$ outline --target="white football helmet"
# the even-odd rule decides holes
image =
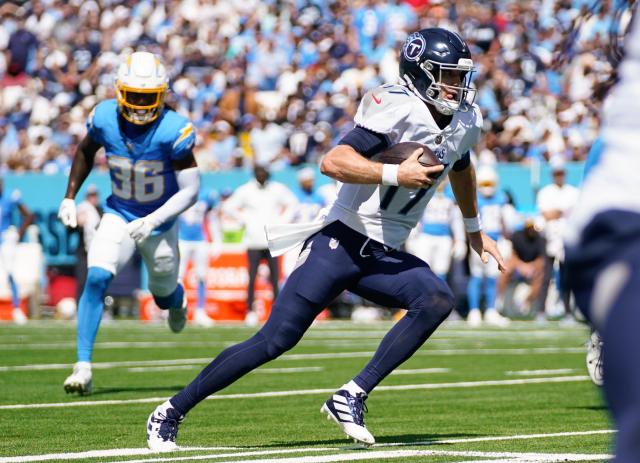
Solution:
[[[476,174],[477,180],[478,189],[481,194],[486,197],[490,197],[494,195],[496,191],[498,182],[498,177],[497,173],[494,168],[490,166],[485,165],[479,167]]]
[[[164,106],[164,100],[168,86],[168,79],[165,67],[157,56],[148,52],[135,52],[126,57],[125,61],[120,66],[118,70],[115,85],[119,111],[126,120],[137,125],[147,124],[155,120],[160,114]]]

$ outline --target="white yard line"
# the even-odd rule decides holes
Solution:
[[[517,355],[548,354],[585,353],[585,348],[561,347],[545,347],[543,348],[516,348],[494,349],[426,349],[417,351],[413,356],[466,355]],[[110,362],[96,362],[92,364],[93,369],[103,369],[127,367],[181,365],[208,364],[213,358],[205,357],[203,358],[193,358],[158,360],[122,361]],[[280,357],[279,360],[303,360],[371,357],[375,351],[357,351],[355,352],[313,353],[303,354],[286,354]],[[10,365],[0,366],[0,372],[21,371],[31,371],[72,369],[73,364],[40,364]]]
[[[541,370],[528,370],[510,371],[506,371],[505,374],[509,376],[534,376],[556,374],[568,374],[573,373],[577,370],[573,369],[546,369]]]
[[[254,374],[296,373],[305,372],[314,372],[323,371],[324,367],[316,366],[318,367],[304,367],[282,368],[261,368],[250,372]],[[175,365],[176,366],[142,367],[135,367],[127,368],[127,371],[137,373],[163,371],[172,371],[196,369],[202,367],[199,365]]]
[[[245,460],[224,460],[219,463],[327,463],[343,461],[353,461],[408,458],[413,457],[445,456],[466,457],[483,457],[482,461],[495,463],[496,459],[503,462],[538,463],[577,462],[582,461],[609,460],[613,455],[601,454],[558,454],[502,452],[459,451],[445,450],[406,450],[374,451],[367,451],[342,453],[330,455],[306,456],[300,456],[285,458],[251,459]],[[295,453],[295,448],[284,451],[247,452],[235,454],[218,455],[214,454],[167,458],[156,458],[137,460],[125,460],[121,463],[135,463],[203,460],[245,456],[257,456],[261,455]],[[312,449],[298,449],[300,453],[318,450]],[[486,460],[486,458],[493,458],[493,460]]]
[[[91,451],[20,456],[12,457],[0,457],[0,463],[23,463],[62,459],[70,460],[74,459],[148,455],[155,454],[146,448],[126,448],[121,449],[89,450]],[[572,432],[503,436],[490,436],[475,438],[465,438],[433,441],[402,443],[393,443],[375,444],[374,448],[398,446],[413,446],[481,442],[549,438],[575,436],[582,436],[614,433],[614,430],[591,430],[593,431]],[[212,457],[214,458],[264,455],[294,453],[301,453],[343,450],[343,447],[326,448],[312,447],[306,448],[232,453],[226,454],[218,454]],[[180,447],[179,451],[183,452],[220,450],[224,451],[241,450],[237,447]],[[175,457],[141,461],[175,460],[181,457]],[[601,455],[587,455],[594,460]],[[196,458],[213,458],[208,456],[196,456]],[[371,455],[371,450],[365,454]],[[348,455],[356,455],[354,452]]]
[[[586,374],[579,376],[569,376],[519,379],[457,382],[451,383],[433,383],[406,385],[398,385],[378,386],[375,391],[396,391],[457,388],[468,388],[494,386],[574,382],[590,380]],[[168,397],[148,397],[150,398],[91,401],[84,401],[49,403],[14,404],[0,405],[0,410],[17,409],[56,408],[64,407],[112,405],[161,402],[165,401]],[[272,391],[253,393],[221,394],[209,396],[206,400],[243,399],[250,398],[283,397],[287,396],[331,394],[336,389],[306,389],[302,390]]]

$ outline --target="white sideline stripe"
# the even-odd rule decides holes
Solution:
[[[452,371],[448,368],[426,368],[424,369],[404,369],[394,370],[390,375],[408,375],[428,373],[446,373]]]
[[[432,445],[510,440],[531,439],[604,434],[610,434],[616,432],[613,430],[594,430],[590,431],[566,432],[555,433],[503,436],[491,436],[475,438],[464,438],[433,441],[402,443],[394,443],[374,444],[374,448],[400,446]],[[20,456],[0,458],[0,463],[20,463],[42,461],[58,459],[76,459],[98,457],[109,457],[143,455],[152,454],[150,450],[146,448],[119,449],[97,450],[78,452]],[[292,449],[237,453],[226,455],[218,455],[218,457],[232,456],[248,456],[257,454],[264,455],[278,453],[282,454],[298,452],[302,453],[307,452],[340,450],[335,448],[322,448],[315,447],[304,449]],[[180,447],[178,451],[201,451],[224,450],[235,450],[240,448],[234,447]]]
[[[318,367],[302,367],[280,368],[260,368],[253,371],[252,373],[259,373],[270,374],[285,373],[308,372],[312,372],[323,371],[325,367],[316,366]]]
[[[496,462],[495,458],[500,458],[502,462],[526,463],[537,462],[543,463],[591,461],[596,460],[609,460],[613,455],[601,454],[561,454],[498,452],[463,451],[441,450],[408,450],[370,451],[357,453],[353,452],[329,455],[309,456],[300,456],[284,458],[251,459],[247,460],[227,460],[218,463],[327,463],[343,461],[401,458],[428,456],[484,457],[483,462]],[[253,456],[275,454],[296,453],[295,448],[281,451],[247,452],[235,454],[218,455],[214,454],[167,458],[155,458],[140,460],[123,460],[122,463],[134,463],[180,461],[213,459],[242,456]],[[318,450],[312,448],[310,449],[297,449],[301,453]],[[486,460],[486,458],[493,458],[493,460]]]
[[[471,388],[475,387],[554,383],[585,381],[591,379],[586,375],[570,376],[534,378],[503,380],[473,381],[449,383],[431,383],[407,385],[376,386],[376,391],[391,391],[460,388]],[[150,397],[148,398],[93,401],[60,402],[56,403],[14,404],[0,406],[0,410],[17,409],[58,408],[66,407],[83,406],[116,405],[122,404],[164,402],[168,397]],[[305,389],[303,390],[273,391],[254,393],[222,394],[209,396],[206,400],[217,400],[274,397],[328,394],[334,393],[336,389]]]
[[[573,369],[543,369],[539,370],[528,370],[510,371],[506,371],[505,374],[511,376],[533,376],[551,374],[568,374],[573,373],[577,370]]]
[[[198,365],[175,365],[173,366],[169,366],[147,367],[133,367],[127,368],[127,371],[136,373],[145,372],[167,371],[188,370],[195,369],[201,367]]]
[[[145,455],[153,455],[157,453],[147,448],[123,448],[119,449],[93,450],[80,452],[66,453],[60,453],[33,455],[10,457],[0,457],[0,463],[17,463],[34,462],[52,460],[69,460],[73,459],[94,458]],[[179,451],[185,452],[194,451],[214,451],[218,450],[227,451],[238,449],[237,447],[180,447]]]
[[[516,348],[494,349],[449,349],[419,350],[413,356],[448,355],[493,355],[497,354],[512,355],[577,353],[585,353],[584,348],[577,348],[546,347],[542,348]],[[128,361],[106,362],[97,362],[92,364],[92,369],[104,369],[124,367],[179,365],[196,364],[208,364],[213,358],[207,357],[203,358]],[[368,357],[373,355],[375,351],[358,351],[356,352],[314,353],[304,354],[283,354],[278,360],[301,360]],[[50,370],[71,369],[74,364],[36,364],[0,366],[0,372],[17,371]]]

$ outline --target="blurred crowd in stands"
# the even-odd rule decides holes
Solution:
[[[477,100],[485,116],[485,137],[475,153],[485,162],[544,162],[557,155],[567,160],[583,160],[597,134],[604,85],[612,79],[607,53],[611,32],[628,20],[628,13],[620,13],[619,0],[605,0],[592,8],[592,0],[496,0],[492,1],[388,0],[271,0],[215,1],[196,0],[132,1],[94,0],[34,0],[2,4],[0,13],[0,97],[0,172],[17,171],[68,172],[76,145],[84,135],[86,117],[97,101],[114,96],[113,78],[122,55],[134,49],[146,49],[162,56],[171,75],[170,105],[193,120],[198,130],[197,160],[205,172],[251,167],[256,162],[275,170],[314,161],[352,127],[355,110],[363,92],[382,83],[397,81],[397,56],[407,33],[419,28],[441,26],[459,31],[469,44],[478,69],[474,82],[478,89]]]

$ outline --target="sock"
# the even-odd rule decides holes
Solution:
[[[87,361],[79,361],[75,364],[80,368],[85,368],[91,370],[91,362]]]
[[[197,309],[204,309],[205,305],[206,293],[206,289],[204,280],[200,280],[198,281],[197,302]]]
[[[485,303],[487,310],[491,309],[495,309],[496,304],[497,282],[497,278],[487,277],[485,280]]]
[[[340,388],[341,389],[347,390],[352,396],[356,396],[357,394],[362,393],[366,394],[366,392],[353,380],[351,380]]]
[[[476,309],[480,307],[481,290],[482,282],[482,277],[472,276],[469,279],[467,291],[468,301],[469,307],[472,309]]]
[[[20,302],[18,290],[17,286],[14,279],[10,274],[8,277],[8,282],[10,287],[11,295],[11,299],[13,308],[17,308],[20,307]]]
[[[182,308],[183,301],[184,295],[184,290],[182,285],[178,283],[175,289],[171,294],[167,296],[163,296],[153,295],[155,303],[159,308],[164,310],[173,309],[178,309]]]
[[[87,278],[83,292],[79,302],[77,321],[77,360],[80,362],[91,362],[93,347],[103,312],[103,303],[106,292],[110,282],[113,278],[113,274],[104,269],[97,267],[92,267],[88,269]]]

